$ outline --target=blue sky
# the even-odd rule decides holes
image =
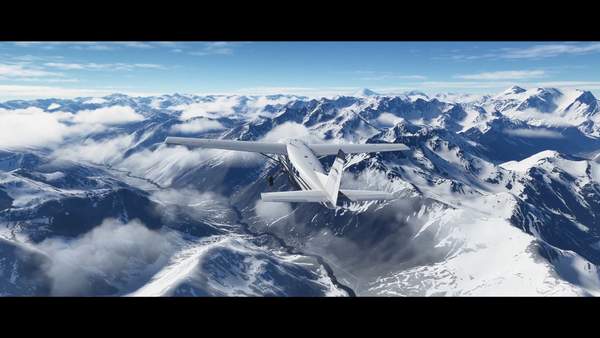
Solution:
[[[419,90],[428,93],[448,92],[463,93],[496,93],[514,84],[526,87],[539,86],[572,87],[590,90],[600,97],[600,43],[596,42],[39,42],[0,42],[0,100],[52,97],[99,96],[117,92],[135,95],[147,95],[181,93],[206,94],[263,94],[288,93],[312,96],[350,94],[361,88],[368,88],[383,93],[397,93],[409,90]]]

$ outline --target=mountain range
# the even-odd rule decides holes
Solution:
[[[350,96],[313,98],[291,95],[248,96],[238,95],[172,95],[133,97],[121,94],[71,99],[14,100],[0,103],[0,295],[307,296],[554,295],[596,295],[600,293],[600,161],[600,106],[596,97],[588,90],[511,87],[500,93],[489,95],[446,93],[431,95],[416,91],[387,96],[365,88]],[[334,211],[314,204],[265,203],[259,200],[260,192],[294,189],[276,163],[254,154],[165,146],[166,135],[275,142],[290,136],[314,142],[338,143],[390,142],[407,144],[409,152],[349,155],[341,187],[397,192],[399,199],[383,202],[341,203]],[[327,171],[334,157],[325,157],[323,161]],[[268,176],[275,177],[273,186],[268,185]]]

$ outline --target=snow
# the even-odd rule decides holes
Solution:
[[[203,254],[215,246],[220,245],[230,240],[227,237],[215,236],[202,241],[198,244],[182,250],[172,257],[170,262],[162,269],[147,283],[139,289],[128,295],[130,296],[141,297],[151,297],[164,296],[168,295],[170,290],[176,286],[180,282],[189,276],[196,268]]]
[[[286,254],[254,243],[239,234],[238,216],[227,206],[231,198],[244,203],[253,220],[265,222],[271,231],[282,231],[285,239],[301,246],[306,239],[296,230],[304,226],[293,222],[306,220],[311,226],[324,228],[314,236],[328,238],[327,234],[344,239],[345,229],[361,227],[360,223],[335,224],[340,219],[351,219],[355,215],[370,219],[378,210],[391,206],[385,202],[350,203],[337,208],[335,219],[325,223],[320,212],[303,216],[296,205],[287,205],[268,217],[254,217],[252,210],[262,185],[235,177],[232,197],[201,191],[215,172],[235,176],[237,171],[263,175],[268,171],[263,158],[239,153],[165,146],[159,143],[168,132],[197,133],[211,131],[211,137],[265,140],[299,133],[310,139],[329,138],[320,142],[364,142],[374,136],[374,141],[411,142],[411,151],[397,157],[392,154],[357,154],[350,156],[341,188],[381,190],[395,193],[400,199],[427,201],[410,213],[396,215],[413,228],[411,243],[432,237],[430,246],[417,246],[417,252],[442,252],[441,259],[401,267],[393,266],[376,276],[360,275],[361,282],[368,286],[354,290],[361,295],[597,295],[600,291],[597,267],[577,252],[556,248],[557,258],[544,258],[539,252],[539,247],[548,246],[537,227],[553,225],[552,215],[559,215],[569,222],[568,226],[587,236],[595,235],[595,226],[574,214],[551,207],[546,215],[536,210],[520,216],[528,234],[511,223],[511,216],[529,200],[522,192],[525,187],[564,188],[556,197],[560,204],[575,201],[587,209],[594,201],[583,195],[598,188],[591,183],[600,183],[600,163],[573,157],[569,154],[546,150],[522,159],[497,164],[477,154],[480,144],[462,134],[473,127],[485,132],[489,122],[503,115],[519,125],[517,129],[509,129],[521,137],[563,137],[554,129],[530,128],[551,125],[578,126],[584,122],[596,122],[586,92],[580,90],[539,88],[524,89],[514,86],[495,96],[448,94],[427,95],[414,92],[387,98],[364,88],[354,98],[345,96],[334,100],[321,99],[314,102],[289,96],[223,96],[167,95],[149,98],[112,97],[81,99],[76,103],[103,104],[105,108],[70,114],[88,124],[104,123],[111,125],[86,140],[66,138],[48,146],[52,160],[69,160],[84,168],[106,170],[92,174],[102,187],[109,182],[148,191],[148,197],[164,211],[184,208],[192,210],[185,217],[206,223],[223,233],[202,238],[187,238],[165,264],[129,296],[170,296],[182,285],[195,285],[221,295],[259,295],[285,291],[277,282],[264,277],[265,270],[275,262],[278,270],[301,266],[310,267],[315,279],[310,282],[319,286],[327,295],[345,295],[331,281],[325,270],[307,256]],[[7,156],[3,160],[4,171],[0,171],[0,187],[12,200],[12,208],[24,212],[48,200],[102,193],[104,188],[91,188],[72,179],[69,169],[42,165],[29,169],[24,161]],[[131,107],[111,115],[110,108],[128,102],[136,102],[135,117],[126,121],[106,121],[123,116]],[[0,226],[0,236],[28,241],[27,234],[11,223]],[[38,214],[22,222],[25,228],[32,222],[41,228],[51,224],[50,218]],[[348,276],[349,267],[337,261],[331,265],[339,281]],[[243,258],[230,266],[214,262],[230,254]],[[582,237],[580,242],[595,243],[588,250],[600,248],[594,238]],[[541,169],[541,177],[530,177],[531,168]],[[281,228],[286,222],[294,225],[293,232],[287,232]],[[187,224],[185,219],[167,218],[168,222]],[[165,123],[165,113],[180,121]],[[79,184],[78,188],[58,188],[62,184]],[[325,250],[321,255],[330,262],[332,253]],[[158,189],[157,183],[162,186],[176,185],[174,189]],[[412,223],[413,218],[424,219],[423,224]],[[223,271],[230,273],[224,278],[215,278]],[[293,110],[292,105],[311,108]],[[373,249],[363,242],[363,249]],[[565,178],[563,172],[576,179]],[[188,191],[180,186],[194,187]]]
[[[452,296],[502,296],[563,295],[572,296],[585,294],[582,289],[558,278],[551,264],[538,255],[533,248],[536,244],[535,238],[512,226],[508,220],[514,199],[511,195],[503,193],[464,203],[461,209],[448,209],[433,217],[432,221],[416,237],[427,231],[435,234],[438,247],[447,249],[448,253],[442,261],[429,265],[419,266],[378,278],[370,283],[369,294],[381,296],[431,296],[435,295]]]
[[[545,168],[551,173],[553,168],[558,168],[576,178],[587,178],[588,176],[587,170],[589,165],[593,166],[594,170],[594,175],[597,175],[597,168],[596,163],[590,163],[586,160],[569,160],[564,158],[556,151],[547,150],[540,152],[520,161],[511,161],[500,164],[502,168],[523,173],[527,172],[531,168],[535,166]]]
[[[501,111],[504,115],[514,119],[524,120],[533,125],[560,126],[577,126],[589,119],[590,111],[591,107],[586,103],[580,102],[579,99],[585,92],[579,89],[565,88],[561,89],[551,88],[533,88],[525,90],[520,89],[516,91],[513,87],[498,95],[491,101],[483,106],[490,112],[495,108]],[[522,107],[528,100],[531,102],[540,102],[551,109],[550,111],[542,110],[535,106],[524,109]]]
[[[505,169],[524,173],[532,167],[536,165],[539,161],[544,160],[550,158],[556,158],[560,155],[558,152],[550,150],[546,150],[533,155],[527,158],[520,161],[511,161],[500,164],[500,168],[501,167]]]
[[[171,296],[177,287],[183,283],[188,283],[200,287],[213,294],[231,296],[256,296],[284,291],[284,287],[275,284],[268,274],[264,278],[265,268],[270,262],[262,257],[266,252],[261,248],[257,247],[239,236],[230,235],[226,236],[213,236],[197,242],[189,244],[173,256],[167,265],[152,277],[150,281],[139,289],[129,294],[129,296],[146,297]],[[316,269],[317,275],[314,283],[324,289],[326,296],[346,296],[341,290],[334,286],[321,266]],[[295,265],[310,266],[301,255],[285,255],[271,251],[270,256],[279,261],[282,266],[291,266]],[[243,260],[239,262],[233,262],[227,267],[220,266],[219,259],[226,252],[243,255]],[[218,278],[206,278],[206,275],[212,275],[217,274]],[[226,274],[219,273],[222,268],[227,268]],[[240,276],[241,271],[245,274]]]

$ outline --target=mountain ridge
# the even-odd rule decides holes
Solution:
[[[357,295],[598,295],[600,290],[597,266],[600,262],[600,171],[595,160],[599,151],[597,100],[590,91],[512,87],[496,95],[427,94],[415,92],[393,95],[340,96],[316,99],[289,95],[167,95],[135,98],[120,94],[96,98],[21,100],[0,103],[0,119],[8,126],[23,122],[19,130],[5,126],[0,141],[0,245],[7,252],[0,264],[0,272],[20,271],[20,275],[0,282],[0,294],[169,295],[347,295],[346,286]],[[276,142],[287,137],[323,142],[390,142],[407,144],[411,151],[399,153],[357,154],[349,157],[341,187],[390,191],[403,197],[391,202],[342,203],[335,211],[308,204],[264,205],[258,198],[260,192],[294,189],[278,167],[256,155],[165,146],[162,142],[167,135]],[[135,241],[120,241],[110,234],[117,230],[146,240],[158,249],[137,257]],[[118,272],[110,264],[87,256],[90,245],[122,265]],[[81,282],[71,288],[57,289],[66,271]],[[24,261],[12,252],[43,252],[46,258]],[[86,259],[90,269],[71,269],[74,258]],[[52,134],[33,128],[41,120]],[[274,176],[274,186],[268,186],[268,176]],[[36,277],[23,271],[34,268]],[[324,158],[326,170],[332,159]]]

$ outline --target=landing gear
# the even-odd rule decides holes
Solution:
[[[267,180],[270,187],[272,187],[274,183],[274,179],[273,176],[268,176]]]

